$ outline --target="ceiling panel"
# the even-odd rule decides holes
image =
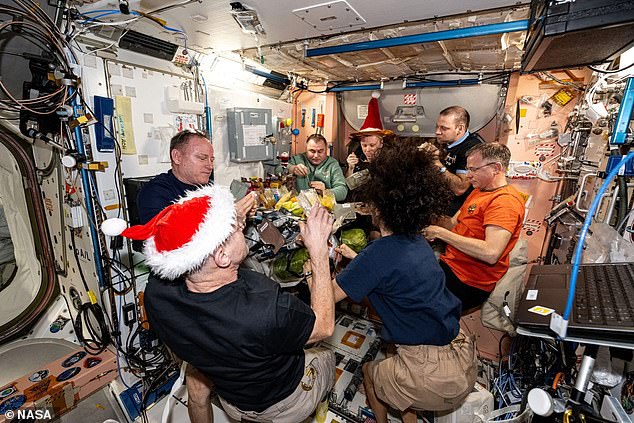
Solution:
[[[129,0],[130,9],[146,12],[169,6],[175,7],[156,15],[167,22],[168,26],[186,31],[190,39],[190,44],[219,51],[236,50],[255,47],[257,43],[254,37],[240,32],[239,28],[231,15],[230,1],[210,0],[185,1],[143,0]],[[424,0],[401,0],[389,7],[384,1],[372,0],[338,0],[345,1],[367,21],[363,26],[348,28],[354,31],[459,14],[466,14],[484,10],[507,7],[527,3],[527,1],[507,0]],[[256,10],[267,36],[259,37],[259,44],[264,45],[275,44],[295,40],[340,34],[349,29],[317,30],[297,17],[293,10],[330,2],[310,0],[249,0],[241,2],[245,7]],[[95,10],[118,10],[118,1],[110,0],[102,0],[93,2],[78,1],[85,4],[80,7],[81,11],[89,12]],[[142,25],[152,36],[174,37],[155,24]],[[121,20],[122,16],[112,15],[104,18],[105,22]]]
[[[307,42],[291,42],[263,48],[242,50],[241,54],[250,59],[258,61],[263,58],[264,66],[279,72],[288,71],[289,56],[301,57],[302,67],[296,67],[294,72],[309,79],[323,79],[341,81],[396,79],[421,73],[455,71],[510,71],[519,69],[525,32],[490,35],[427,43],[376,49],[304,58],[301,52],[304,48],[314,48],[354,43],[461,28],[527,19],[529,11],[528,7],[519,7],[509,10],[481,13],[463,17],[399,25],[391,27],[324,38],[312,39]],[[333,76],[325,78],[321,75],[317,78],[317,70],[326,70]],[[281,53],[288,59],[282,62],[278,61]]]
[[[304,57],[304,48],[314,48],[484,25],[528,18],[529,11],[527,3],[510,0],[400,0],[391,7],[383,1],[370,0],[337,0],[333,10],[341,11],[342,1],[346,1],[366,22],[363,26],[350,26],[351,33],[340,29],[319,31],[297,17],[293,10],[314,6],[324,1],[290,0],[249,0],[242,2],[243,6],[256,10],[267,35],[257,37],[242,33],[231,15],[229,1],[206,0],[194,1],[183,0],[168,2],[156,0],[130,0],[130,9],[149,12],[159,8],[173,7],[154,16],[165,20],[168,27],[186,31],[188,48],[202,52],[236,52],[273,70],[283,73],[291,72],[313,80],[343,81],[393,79],[419,73],[446,71],[514,70],[518,68],[522,52],[524,33],[485,36],[449,41],[403,46],[309,58]],[[141,19],[124,26],[180,45],[185,44],[184,35],[169,31],[148,19]],[[118,0],[102,0],[79,7],[82,12],[118,9]],[[117,13],[100,18],[105,22],[116,22],[131,18]],[[319,13],[328,20],[327,13]]]

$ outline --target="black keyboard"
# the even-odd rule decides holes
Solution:
[[[634,326],[634,265],[629,263],[612,264],[581,266],[582,271],[579,276],[575,297],[575,322],[592,326],[612,326],[619,327]]]

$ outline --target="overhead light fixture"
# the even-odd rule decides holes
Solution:
[[[257,67],[245,64],[244,65],[244,70],[251,73],[259,78],[264,78],[257,84],[276,89],[282,91],[290,84],[290,80],[284,75],[278,72],[259,69]]]
[[[255,10],[248,9],[239,2],[231,2],[230,5],[232,7],[231,14],[241,28],[243,32],[249,34],[262,35],[266,34]]]

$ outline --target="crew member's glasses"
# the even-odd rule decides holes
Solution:
[[[476,167],[468,167],[466,168],[467,172],[475,173],[477,171],[487,166],[497,164],[497,162],[492,162]]]

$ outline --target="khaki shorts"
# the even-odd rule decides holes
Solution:
[[[317,406],[325,397],[335,384],[335,357],[333,352],[328,349],[319,347],[310,349],[305,351],[305,370],[303,378],[293,393],[284,399],[261,412],[247,411],[240,410],[220,397],[219,399],[223,408],[228,415],[234,419],[240,421],[244,419],[260,422],[281,423],[296,423],[304,420],[314,412]]]
[[[461,330],[459,334],[450,344],[445,346],[417,345],[419,346],[397,345],[396,355],[381,361],[370,362],[368,371],[373,381],[376,396],[389,405],[402,411],[408,409],[436,411],[455,409],[472,390],[476,379],[476,360],[475,337],[467,337]]]

